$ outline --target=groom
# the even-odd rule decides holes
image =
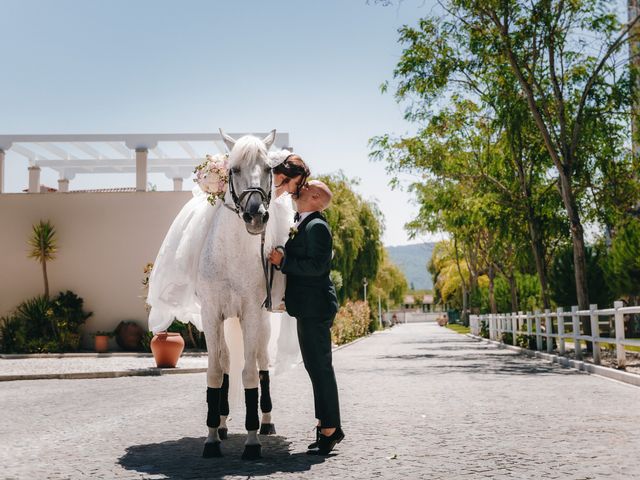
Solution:
[[[331,202],[332,192],[323,182],[312,180],[302,187],[297,195],[295,202],[299,218],[285,246],[284,256],[279,250],[272,250],[269,260],[288,276],[284,302],[287,312],[297,319],[298,338],[305,368],[310,376],[314,394],[315,416],[320,421],[316,429],[316,441],[309,446],[310,453],[326,455],[345,437],[341,427],[337,386],[332,363],[331,340],[330,328],[338,309],[338,303],[335,288],[329,276],[332,256],[332,238],[329,226],[321,212],[327,208]]]

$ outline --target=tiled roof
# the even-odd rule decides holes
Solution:
[[[113,193],[132,192],[136,192],[136,187],[123,187],[119,188],[106,188],[92,189],[76,190],[72,190],[68,193]]]

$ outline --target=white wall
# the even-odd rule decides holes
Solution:
[[[135,320],[146,328],[146,315],[141,287],[144,264],[153,262],[166,232],[176,214],[191,196],[190,192],[130,192],[124,193],[58,193],[36,194],[0,194],[0,315],[5,315],[23,300],[42,293],[44,289],[40,263],[27,258],[28,247],[26,243],[33,225],[41,220],[50,220],[57,232],[58,244],[57,258],[48,264],[50,294],[55,296],[59,291],[72,290],[84,299],[86,310],[94,312],[83,328],[83,346],[90,347],[90,334],[98,330],[112,330],[122,320]]]

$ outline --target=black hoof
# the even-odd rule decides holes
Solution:
[[[228,437],[228,429],[226,428],[219,428],[218,431],[219,438],[222,440],[226,440]]]
[[[220,442],[212,442],[210,443],[205,443],[202,455],[203,458],[218,458],[223,456],[221,450],[220,446]]]
[[[271,423],[263,423],[260,427],[259,434],[262,435],[272,435],[276,434],[275,424]]]
[[[261,458],[261,445],[245,445],[245,448],[241,458],[244,460],[253,460]]]

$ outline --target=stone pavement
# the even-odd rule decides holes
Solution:
[[[200,455],[205,435],[205,375],[201,373],[155,377],[129,377],[105,379],[0,382],[0,479],[82,479],[86,478],[127,479],[351,478],[356,479],[521,479],[546,478],[569,479],[640,479],[640,409],[640,388],[555,366],[483,343],[430,324],[407,324],[379,333],[333,353],[347,438],[328,459],[304,454],[313,432],[311,386],[301,366],[272,379],[276,436],[263,438],[263,459],[255,462],[241,461],[244,416],[241,409],[232,411],[229,440],[223,442],[224,459],[202,459]]]
[[[176,369],[158,369],[151,354],[126,354],[114,353],[94,354],[45,354],[40,356],[28,355],[23,356],[12,355],[7,358],[0,358],[0,382],[17,379],[64,378],[96,378],[103,376],[149,375],[165,373],[176,373],[202,371],[206,371],[207,363],[207,353],[190,353],[180,358]]]

